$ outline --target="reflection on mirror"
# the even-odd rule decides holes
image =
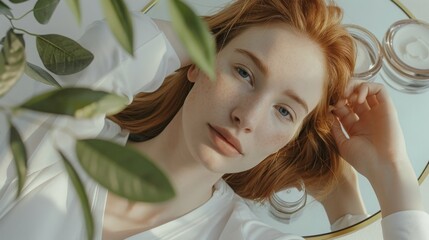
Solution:
[[[385,54],[385,63],[383,66],[383,79],[392,87],[400,91],[411,93],[417,93],[427,91],[429,88],[429,24],[421,21],[410,19],[412,20],[401,20],[394,23],[386,33],[383,42],[383,46]]]
[[[429,116],[419,104],[429,98],[428,91],[412,95],[384,85],[377,72],[385,66],[378,42],[390,25],[405,16],[388,1],[373,4],[369,12],[361,1],[337,1],[338,6],[323,0],[257,0],[212,2],[168,0],[150,8],[149,14],[129,13],[128,9],[142,9],[141,3],[82,2],[85,7],[60,3],[57,8],[67,20],[55,21],[57,5],[46,5],[41,1],[16,4],[0,2],[2,45],[0,60],[0,101],[1,134],[0,163],[0,231],[4,239],[293,239],[342,229],[362,221],[380,211],[385,219],[386,240],[392,236],[413,239],[429,238],[429,215],[423,211],[415,172],[420,173],[427,162],[428,150],[424,145]],[[397,9],[381,20],[368,20],[380,10]],[[189,6],[206,10],[205,24],[193,14]],[[423,37],[406,51],[412,55],[427,43]],[[56,35],[45,34],[40,25],[48,22]],[[71,26],[75,18],[84,22],[85,31]],[[33,9],[34,18],[26,19],[28,8]],[[75,30],[75,41],[67,37]],[[82,18],[89,9],[91,17]],[[365,8],[365,20],[360,14]]]
[[[381,68],[382,64],[382,58],[383,58],[381,46],[379,42],[376,37],[370,32],[366,29],[360,26],[351,24],[344,25],[349,32],[353,38],[355,43],[356,49],[356,62],[354,70],[353,79],[360,80],[374,81],[377,75]]]
[[[307,200],[307,194],[303,180],[302,182],[301,180],[298,187],[285,188],[275,193],[270,197],[269,201],[269,211],[279,220],[283,222],[288,223],[293,220],[298,218],[302,212],[301,210],[305,207]]]

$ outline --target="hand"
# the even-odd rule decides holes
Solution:
[[[336,105],[333,112],[337,117],[339,121],[334,121],[333,131],[340,153],[356,170],[368,178],[376,177],[385,166],[398,164],[403,161],[408,161],[403,135],[400,127],[395,108],[383,85],[375,83],[369,83],[353,80],[349,85],[345,94],[345,99],[340,100]],[[340,121],[349,136],[349,140],[343,133],[339,123]]]
[[[338,146],[341,155],[348,162],[361,174],[368,178],[376,193],[382,208],[383,215],[406,209],[421,209],[421,205],[417,181],[406,151],[404,139],[395,108],[383,85],[375,83],[369,83],[352,80],[345,93],[345,98],[339,101],[335,106],[333,113],[340,121],[334,121],[332,132]],[[342,133],[340,122],[349,136],[349,139]]]

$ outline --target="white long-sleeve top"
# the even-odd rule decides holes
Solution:
[[[31,239],[40,240],[58,239],[71,240],[86,238],[85,224],[78,198],[58,154],[58,148],[65,154],[77,170],[86,188],[95,222],[95,239],[102,239],[102,230],[107,191],[87,176],[79,165],[74,152],[74,138],[105,138],[124,145],[127,141],[128,133],[115,124],[102,116],[87,120],[77,120],[67,117],[61,117],[29,112],[22,112],[13,119],[27,147],[29,165],[27,180],[20,198],[16,199],[17,177],[12,155],[8,147],[8,127],[6,119],[0,114],[0,198],[0,239],[11,240]],[[161,84],[164,78],[180,66],[179,59],[167,39],[150,18],[137,14],[133,16],[135,37],[135,57],[131,57],[117,44],[105,23],[100,21],[92,25],[79,41],[81,45],[94,53],[95,58],[89,67],[79,73],[61,78],[61,82],[73,85],[86,86],[93,89],[104,90],[126,96],[130,103],[134,95],[140,92],[150,92],[156,90]],[[215,186],[213,196],[205,203],[182,217],[128,238],[134,240],[165,239],[214,239],[234,240],[243,239],[279,239],[290,240],[303,238],[290,234],[284,233],[259,221],[246,204],[224,181],[220,180]],[[405,211],[390,215],[383,220],[383,226],[385,239],[429,239],[429,217],[427,213],[416,211]],[[28,79],[23,79],[1,100],[2,104],[12,106],[49,87]]]

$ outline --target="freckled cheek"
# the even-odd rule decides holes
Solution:
[[[289,143],[292,138],[294,134],[292,131],[287,131],[283,132],[277,131],[268,136],[267,137],[265,143],[266,149],[270,149],[272,154],[274,152],[275,152],[282,148]]]
[[[237,96],[238,98],[239,93],[237,92],[238,88],[237,83],[227,75],[223,73],[218,73],[217,77],[216,82],[214,82],[210,83],[206,90],[206,94],[208,94],[214,98],[215,98],[217,102],[221,103],[222,102],[226,103],[224,104],[231,103]]]

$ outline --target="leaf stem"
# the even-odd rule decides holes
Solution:
[[[12,17],[8,17],[9,20],[15,20],[13,21],[17,20],[20,20],[27,16],[29,14],[35,10],[33,9],[30,10],[21,16],[16,18]]]
[[[153,0],[151,1],[143,7],[140,11],[145,14],[153,7],[157,4],[159,0]]]
[[[25,33],[32,36],[37,37],[38,35],[27,31],[24,29],[23,29],[16,27],[15,26],[12,21],[12,19],[8,18],[11,25],[14,30],[17,30]]]

